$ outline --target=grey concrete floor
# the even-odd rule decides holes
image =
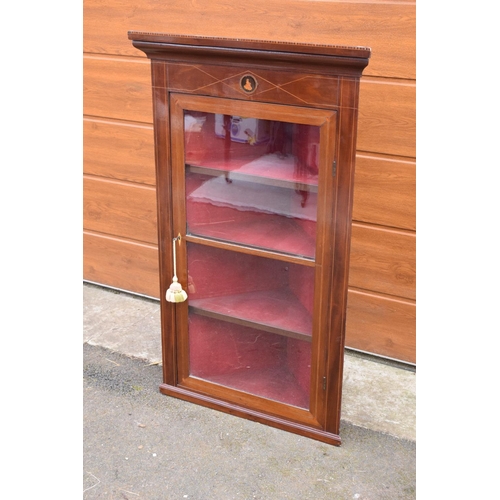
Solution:
[[[142,499],[161,500],[188,499],[201,500],[260,499],[264,500],[307,499],[403,500],[416,498],[415,385],[415,372],[350,355],[346,355],[346,362],[341,429],[342,446],[337,447],[162,395],[157,389],[161,381],[159,303],[155,301],[84,283],[84,407],[83,499]]]

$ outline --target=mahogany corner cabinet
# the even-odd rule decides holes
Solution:
[[[151,61],[157,188],[163,371],[162,393],[334,445],[342,443],[339,434],[356,137],[360,78],[372,52],[365,48],[148,33],[131,31],[127,34],[134,46],[144,52]]]

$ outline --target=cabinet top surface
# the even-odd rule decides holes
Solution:
[[[367,47],[357,46],[347,46],[316,44],[311,44],[292,42],[242,39],[215,37],[192,35],[184,35],[160,33],[155,33],[135,31],[128,31],[128,38],[133,41],[146,42],[154,44],[160,44],[199,47],[212,47],[232,49],[240,49],[277,52],[300,54],[312,54],[328,56],[356,58],[368,59],[371,54],[371,49]]]

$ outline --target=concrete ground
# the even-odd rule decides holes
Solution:
[[[199,500],[260,499],[264,500],[307,499],[392,499],[403,500],[416,498],[416,478],[415,371],[346,353],[345,363],[341,431],[342,447],[332,446],[253,422],[162,395],[157,390],[162,378],[161,370],[160,319],[159,302],[84,283],[84,462],[83,481],[84,499],[144,499],[159,500],[190,499]]]

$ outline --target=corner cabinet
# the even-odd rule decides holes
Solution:
[[[330,46],[128,32],[129,39],[151,59],[156,160],[163,367],[162,393],[335,445],[341,444],[339,432],[356,136],[360,76],[370,57],[369,48]]]

